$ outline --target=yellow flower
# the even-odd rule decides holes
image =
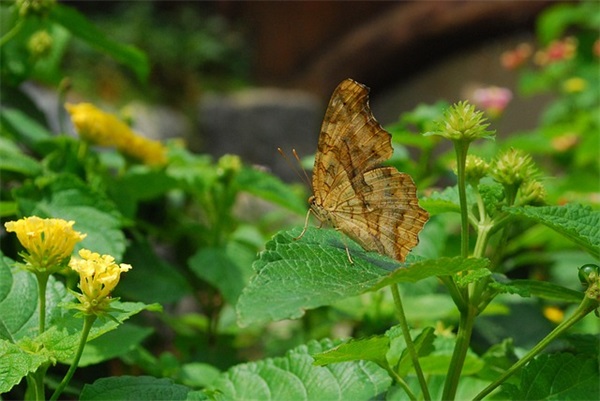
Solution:
[[[87,314],[103,314],[109,310],[111,300],[110,295],[120,280],[120,274],[133,268],[127,264],[116,264],[114,258],[109,255],[102,255],[90,251],[86,249],[80,249],[79,254],[80,258],[72,258],[68,265],[79,274],[80,278],[79,287],[82,293],[74,293],[81,303],[80,310]]]
[[[149,165],[163,165],[167,162],[166,155],[166,150],[161,142],[152,140],[139,135],[135,132],[125,123],[112,114],[106,113],[89,103],[81,103],[76,105],[70,104],[66,104],[65,106],[77,131],[82,139],[101,146],[111,146],[123,153],[139,160]]]
[[[32,216],[15,221],[6,222],[5,227],[8,232],[15,232],[19,241],[28,252],[22,255],[26,262],[25,268],[35,273],[53,273],[58,271],[65,267],[67,261],[70,257],[77,242],[81,241],[86,235],[73,230],[74,221],[67,221],[60,219],[43,219],[36,216]]]
[[[547,319],[556,324],[557,324],[561,323],[564,319],[564,311],[559,308],[555,306],[546,306],[543,310],[543,314]]]
[[[587,81],[582,78],[578,77],[574,77],[567,79],[563,84],[563,90],[567,93],[576,93],[584,91],[587,87]]]

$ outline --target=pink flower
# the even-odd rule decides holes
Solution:
[[[501,58],[501,63],[503,67],[509,70],[513,70],[516,69],[524,64],[532,54],[532,46],[527,43],[521,43],[513,50],[509,50],[502,53]]]
[[[491,117],[499,117],[513,97],[512,93],[509,89],[495,86],[491,86],[489,87],[479,88],[474,91],[472,95],[472,100],[479,108],[484,110]]]

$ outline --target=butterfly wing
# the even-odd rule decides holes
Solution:
[[[418,235],[428,219],[428,213],[418,205],[415,185],[410,176],[399,172],[393,167],[384,167],[367,171],[363,177],[366,185],[362,190],[362,196],[358,196],[349,182],[333,189],[330,195],[331,199],[335,199],[336,206],[328,214],[330,220],[334,226],[358,242],[364,249],[379,252],[402,262],[412,248],[418,243]]]
[[[322,124],[313,173],[313,193],[318,204],[323,205],[331,204],[328,198],[332,188],[348,181],[355,187],[355,192],[360,194],[359,188],[363,185],[362,176],[364,172],[376,167],[391,157],[393,150],[391,143],[391,135],[385,131],[375,119],[370,110],[368,102],[368,88],[350,79],[346,79],[339,84],[332,95]]]

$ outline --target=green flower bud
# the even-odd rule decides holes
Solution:
[[[42,15],[47,13],[55,4],[55,0],[16,0],[16,5],[19,11],[19,15],[22,17],[25,17],[31,14]]]
[[[476,185],[481,179],[488,174],[490,165],[486,161],[479,157],[474,155],[469,154],[466,159],[465,172],[466,181],[472,185]]]
[[[513,186],[518,187],[527,180],[534,177],[537,171],[530,155],[526,154],[520,150],[511,148],[498,157],[493,165],[491,173],[493,178],[498,182],[506,186]]]
[[[52,48],[53,43],[53,39],[50,35],[46,30],[41,30],[34,33],[30,38],[28,42],[27,47],[31,55],[36,59],[45,57],[49,54]]]
[[[495,131],[487,131],[486,128],[490,125],[485,123],[486,119],[481,111],[476,110],[475,106],[471,105],[466,100],[455,104],[445,111],[444,117],[441,121],[437,122],[434,131],[426,133],[425,135],[439,135],[453,141],[463,141],[470,142],[479,138],[493,138]]]
[[[544,201],[547,194],[545,188],[539,181],[535,180],[528,180],[524,182],[520,189],[520,198],[519,205],[539,205],[544,204]]]
[[[226,154],[219,158],[217,165],[217,172],[220,177],[230,177],[236,174],[241,170],[242,166],[242,162],[239,156],[230,154]]]

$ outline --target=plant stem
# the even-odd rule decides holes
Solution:
[[[86,344],[88,336],[93,325],[97,317],[96,315],[86,315],[84,319],[84,323],[81,335],[80,342],[76,354],[70,367],[64,378],[54,392],[50,400],[53,401],[57,400],[60,395],[70,381],[74,373],[78,366],[78,364]]]
[[[465,169],[468,147],[469,143],[462,141],[456,141],[454,142],[457,159],[457,184],[460,204],[461,222],[461,255],[463,258],[467,258],[469,254],[469,221],[468,208],[466,194],[466,188]]]
[[[442,400],[450,400],[454,399],[457,390],[458,384],[470,342],[472,333],[475,316],[477,315],[475,307],[468,305],[466,311],[461,311],[457,337],[445,384],[443,392]]]
[[[586,296],[577,309],[569,319],[564,321],[559,325],[542,340],[538,343],[522,358],[501,375],[501,376],[474,397],[474,401],[481,400],[527,363],[536,356],[550,343],[584,317],[599,306],[598,301],[591,299]]]
[[[410,388],[406,381],[401,378],[393,369],[388,366],[386,369],[390,375],[394,378],[399,385],[406,393],[411,401],[415,401],[418,399],[417,398]]]
[[[400,294],[398,288],[398,284],[390,285],[396,308],[397,315],[407,347],[410,356],[425,400],[431,400],[431,396],[430,396],[426,381],[424,376],[418,359],[418,355],[411,338],[402,303]]]
[[[40,401],[46,399],[45,395],[44,380],[46,372],[49,366],[49,363],[44,363],[34,372],[27,375],[26,377],[27,383],[27,387],[25,395],[25,400],[33,400]]]
[[[46,305],[46,292],[47,284],[49,277],[48,273],[43,272],[36,275],[38,286],[39,310],[39,334],[42,334],[45,330]]]

